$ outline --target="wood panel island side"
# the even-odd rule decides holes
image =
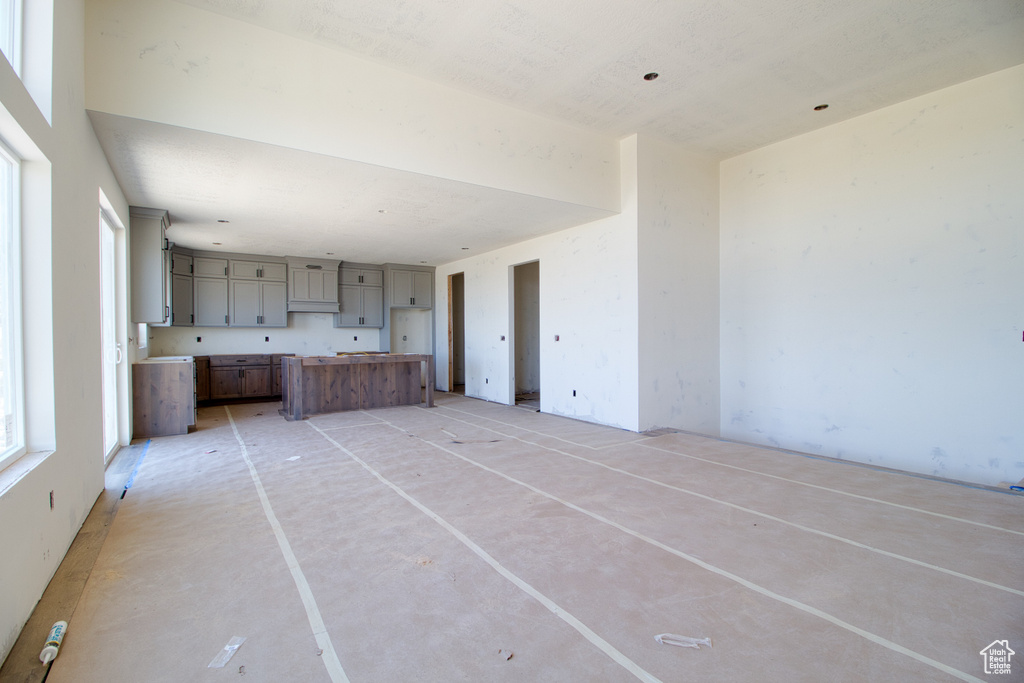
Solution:
[[[329,356],[295,356],[282,359],[282,413],[288,420],[301,420],[311,415],[342,411],[404,405],[415,405],[421,403],[421,361],[426,364],[425,405],[433,408],[434,371],[432,354],[388,354]]]

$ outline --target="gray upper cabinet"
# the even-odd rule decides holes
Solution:
[[[284,262],[270,261],[241,260],[230,259],[229,264],[229,278],[234,279],[262,280],[266,281],[287,282],[288,265]]]
[[[353,327],[382,328],[384,323],[383,306],[383,288],[384,276],[382,267],[343,264],[340,270],[340,280],[339,293],[340,311],[335,317],[335,327]]]
[[[197,256],[193,256],[193,276],[200,277],[227,278],[228,274],[228,260],[224,258]]]
[[[340,313],[335,316],[335,327],[358,327],[379,328],[383,327],[383,287],[361,287],[357,285],[341,285],[339,289],[340,297]]]
[[[230,280],[229,315],[231,327],[287,327],[287,318],[286,285],[282,282],[265,282],[257,280]]]
[[[378,286],[383,287],[383,269],[379,268],[350,267],[344,264],[340,271],[340,284],[345,285]]]
[[[224,277],[197,277],[193,277],[194,299],[194,326],[216,327],[228,327],[229,310],[228,305],[228,280]]]
[[[172,326],[193,326],[194,305],[193,292],[194,281],[192,275],[172,274],[171,278],[172,282],[172,311],[171,322]]]
[[[391,276],[391,306],[395,308],[432,308],[432,273],[427,271],[392,268],[390,272]]]
[[[170,325],[175,326],[193,326],[194,303],[193,288],[193,257],[173,248],[170,252],[170,261],[169,272],[171,300],[170,304],[171,312]]]
[[[193,256],[171,249],[171,275],[182,275],[193,276]]]
[[[136,323],[163,324],[168,320],[170,313],[168,302],[166,251],[168,247],[165,232],[170,223],[167,211],[140,207],[130,207],[131,283],[131,303],[132,321]]]

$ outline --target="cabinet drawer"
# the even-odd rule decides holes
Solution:
[[[209,362],[211,367],[235,366],[254,365],[270,365],[272,357],[268,354],[243,354],[241,355],[210,355]]]

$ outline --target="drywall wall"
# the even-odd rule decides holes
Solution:
[[[629,429],[637,430],[637,334],[636,135],[620,141],[622,214],[437,267],[435,282],[435,302],[447,301],[447,275],[461,272],[465,273],[466,395],[507,404],[514,400],[511,373],[511,266],[538,260],[543,265],[540,298],[540,372],[543,383],[541,411]],[[436,306],[437,367],[446,368],[448,360],[447,340],[447,305]],[[447,372],[438,374],[440,389],[447,390]]]
[[[532,262],[514,267],[514,343],[515,365],[515,394],[522,394],[539,392],[541,388],[539,353],[539,322],[540,318],[539,303],[540,271],[539,262]]]
[[[945,89],[722,162],[721,169],[722,434],[727,437],[957,479],[991,484],[1024,478],[1024,265],[1021,258],[1024,235],[1024,65]]]
[[[334,314],[312,313],[288,313],[288,328],[153,327],[149,328],[150,343],[149,356],[230,354],[241,353],[294,353],[298,355],[332,355],[340,351],[380,351],[380,330],[375,328],[333,328]]]
[[[720,422],[719,367],[719,257],[718,162],[640,134],[638,157],[638,273],[640,430],[669,427],[717,436]]]
[[[85,116],[83,99],[84,3],[80,0],[56,0],[53,7],[52,128],[30,100],[27,92],[13,72],[3,72],[0,96],[5,113],[0,124],[2,135],[20,138],[12,143],[18,152],[34,147],[25,189],[27,242],[24,255],[28,276],[25,297],[26,398],[30,454],[0,472],[0,547],[4,548],[4,559],[0,566],[0,658],[5,657],[103,487],[103,455],[100,383],[99,196],[100,188],[123,220],[127,220],[127,206]],[[11,69],[5,60],[0,60],[0,71]]]
[[[88,9],[88,109],[248,139],[387,167],[611,210],[618,210],[616,141],[352,57],[345,53],[169,0],[91,0]]]

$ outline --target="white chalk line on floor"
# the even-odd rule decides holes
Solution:
[[[614,661],[642,681],[653,683],[660,683],[660,679],[655,677],[634,662],[580,621],[525,581],[501,565],[497,560],[458,529],[381,474],[313,423],[306,423],[343,453],[360,465],[380,482],[404,499],[451,534],[507,580],[532,597],[552,613],[574,629]]]
[[[425,440],[375,415],[398,431],[411,435],[425,443],[465,462],[516,484],[640,540],[767,597],[819,618],[881,646],[962,680],[974,683],[983,683],[982,680],[838,618],[824,611],[778,593],[663,543],[605,517],[556,496],[457,453],[439,444]]]
[[[918,513],[1008,533],[1024,536],[1024,531],[1011,529],[919,508],[816,484],[793,479],[696,456],[647,444],[642,439],[620,443],[614,446],[634,445],[673,455],[743,472],[766,477],[853,498],[894,507]],[[560,440],[578,447],[594,450],[603,450],[523,427],[448,406],[437,406],[435,410],[439,408],[486,420],[548,438]],[[488,429],[480,425],[473,425],[484,429]]]
[[[1006,592],[1024,597],[1024,590],[1020,590],[959,572],[869,545],[847,538],[753,509],[654,479],[541,444],[458,418],[448,417],[449,419],[482,429],[570,458],[661,487],[689,495],[763,518],[772,520],[794,528],[888,557]]]
[[[249,457],[246,445],[240,434],[229,407],[225,405],[224,408],[245,462],[248,468],[267,519],[271,527],[299,593],[305,609],[309,623],[318,646],[322,652],[321,657],[333,683],[348,683],[349,679],[346,675],[335,650],[310,587],[292,550],[285,534],[274,512],[256,469]]]

